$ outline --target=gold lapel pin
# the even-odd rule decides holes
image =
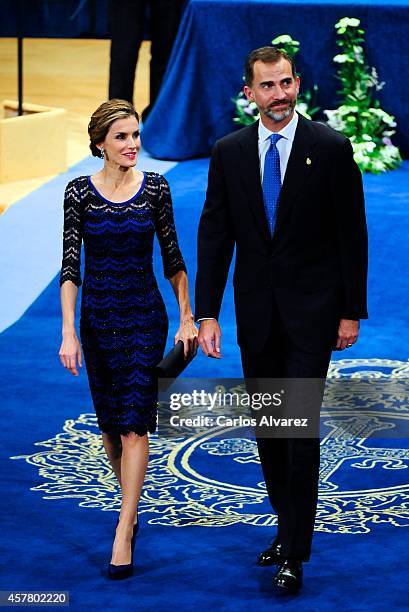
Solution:
[[[308,157],[307,156],[306,163],[307,165],[311,165],[312,162],[310,158]]]

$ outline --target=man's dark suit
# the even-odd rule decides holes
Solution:
[[[199,225],[195,318],[218,317],[233,251],[236,245],[236,260],[233,280],[237,325],[237,337],[241,352],[244,375],[250,378],[296,377],[303,378],[325,378],[340,319],[366,319],[367,237],[361,174],[353,159],[350,141],[327,126],[307,120],[300,115],[279,199],[275,230],[271,239],[264,208],[258,153],[258,123],[222,138],[214,146],[210,164],[206,200]],[[284,556],[304,560],[309,559],[317,499],[319,460],[319,439],[260,439],[258,443],[261,463],[271,504],[278,515],[278,532]]]

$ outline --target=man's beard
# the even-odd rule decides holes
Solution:
[[[296,101],[292,101],[288,100],[283,103],[288,103],[288,109],[280,112],[274,111],[274,106],[267,107],[264,109],[262,111],[264,115],[276,122],[280,122],[289,117],[292,113],[296,105]]]

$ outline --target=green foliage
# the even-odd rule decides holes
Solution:
[[[300,42],[294,39],[288,34],[284,34],[277,37],[270,42],[273,46],[286,53],[291,57],[294,58],[300,48]]]
[[[342,52],[336,55],[332,60],[338,65],[337,78],[341,84],[338,93],[342,104],[335,110],[325,110],[329,125],[347,136],[351,141],[354,152],[354,157],[361,170],[377,173],[390,169],[396,168],[402,161],[398,148],[392,144],[390,138],[395,132],[396,123],[394,117],[382,110],[375,94],[383,88],[384,83],[379,81],[376,69],[369,67],[365,59],[364,46],[364,30],[359,27],[361,23],[359,19],[344,17],[335,26],[337,33],[337,43]]]

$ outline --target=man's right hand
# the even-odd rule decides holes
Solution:
[[[222,357],[221,352],[221,329],[216,319],[211,319],[207,320],[200,321],[200,326],[198,338],[199,345],[201,346],[203,352],[206,356],[218,359]]]

